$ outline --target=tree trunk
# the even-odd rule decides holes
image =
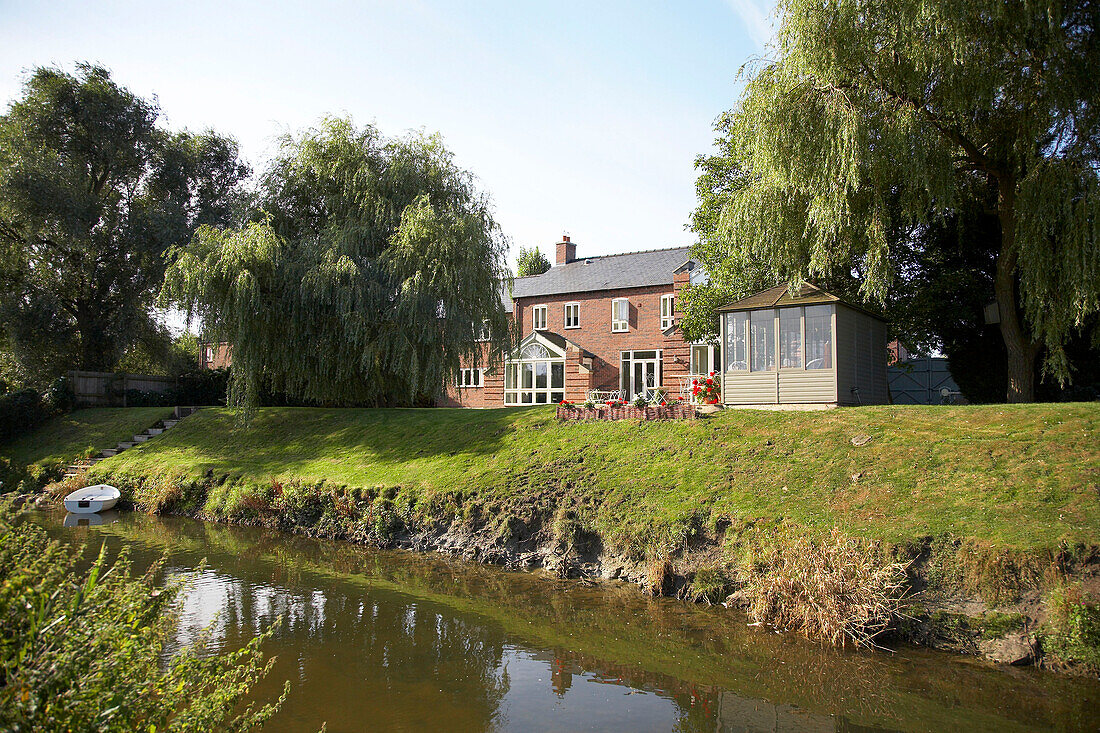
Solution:
[[[92,371],[110,371],[114,365],[113,345],[109,341],[102,324],[102,320],[86,310],[78,312],[76,316],[77,328],[80,338],[80,369]]]
[[[998,186],[999,191],[998,212],[1001,228],[1001,250],[997,259],[994,289],[999,312],[999,322],[1001,334],[1006,347],[1007,363],[1007,401],[1011,403],[1034,402],[1035,364],[1038,348],[1022,327],[1017,306],[1015,273],[1017,258],[1014,244],[1015,230],[1015,186],[1013,180],[1001,180]]]

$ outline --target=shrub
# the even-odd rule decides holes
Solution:
[[[83,548],[68,548],[50,540],[38,525],[16,521],[9,502],[0,507],[0,640],[0,729],[48,731],[243,731],[263,723],[278,709],[287,693],[269,705],[245,704],[251,687],[269,672],[271,661],[265,662],[260,646],[268,631],[237,652],[215,655],[201,641],[169,657],[167,653],[177,628],[179,585],[158,589],[155,579],[163,566],[159,563],[141,576],[133,573],[125,549],[113,563],[107,562],[105,549],[92,565],[80,561]]]
[[[1055,585],[1048,597],[1049,617],[1043,639],[1044,651],[1061,664],[1078,665],[1093,673],[1100,672],[1100,605],[1086,599],[1079,583],[1070,585],[1064,584]]]
[[[42,399],[38,392],[32,389],[27,389],[5,395],[0,397],[0,441],[10,440],[28,433],[49,418],[53,413],[49,406]]]
[[[783,631],[795,631],[813,639],[844,647],[850,641],[861,646],[873,646],[873,639],[889,628],[897,616],[907,587],[906,566],[890,559],[875,542],[846,536],[835,527],[828,536],[819,538],[810,535],[781,532],[773,537],[773,543],[750,554],[743,566],[746,583],[745,589],[752,600],[749,613],[758,622],[763,622]]]

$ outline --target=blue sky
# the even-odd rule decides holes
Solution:
[[[669,3],[400,2],[380,3],[104,2],[14,3],[0,0],[0,99],[6,104],[18,96],[27,70],[39,65],[71,66],[83,59],[111,68],[116,80],[143,96],[157,95],[167,126],[214,130],[237,137],[247,160],[258,169],[279,134],[309,126],[326,114],[351,115],[358,123],[373,122],[389,136],[415,129],[441,133],[460,165],[472,171],[495,201],[497,218],[514,247],[537,245],[553,259],[553,243],[568,230],[582,255],[686,245],[693,240],[684,227],[695,204],[693,158],[711,147],[713,120],[736,101],[740,65],[762,54],[771,32],[771,0],[721,0]]]

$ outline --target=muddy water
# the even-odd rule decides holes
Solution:
[[[967,659],[910,647],[887,653],[840,652],[752,626],[737,612],[642,597],[634,586],[610,584],[589,587],[539,574],[511,572],[439,558],[298,538],[268,531],[212,525],[192,520],[124,514],[105,525],[65,527],[61,515],[38,513],[33,517],[60,538],[116,547],[128,543],[139,566],[167,553],[170,574],[187,574],[207,559],[185,597],[179,640],[183,644],[213,624],[218,645],[233,649],[281,615],[285,620],[266,649],[279,660],[257,695],[272,699],[287,678],[293,685],[287,703],[265,731],[309,731],[327,721],[328,731],[659,731],[1096,730],[1100,722],[1100,682],[1064,678],[1028,669],[999,669]]]

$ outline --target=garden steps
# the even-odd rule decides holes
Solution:
[[[63,475],[64,480],[75,478],[82,475],[90,468],[102,459],[111,457],[131,448],[167,431],[174,427],[185,417],[195,412],[199,408],[193,407],[175,407],[173,418],[160,420],[142,433],[134,435],[131,440],[120,442],[113,448],[103,449],[93,457],[79,460],[74,462],[67,467]]]

